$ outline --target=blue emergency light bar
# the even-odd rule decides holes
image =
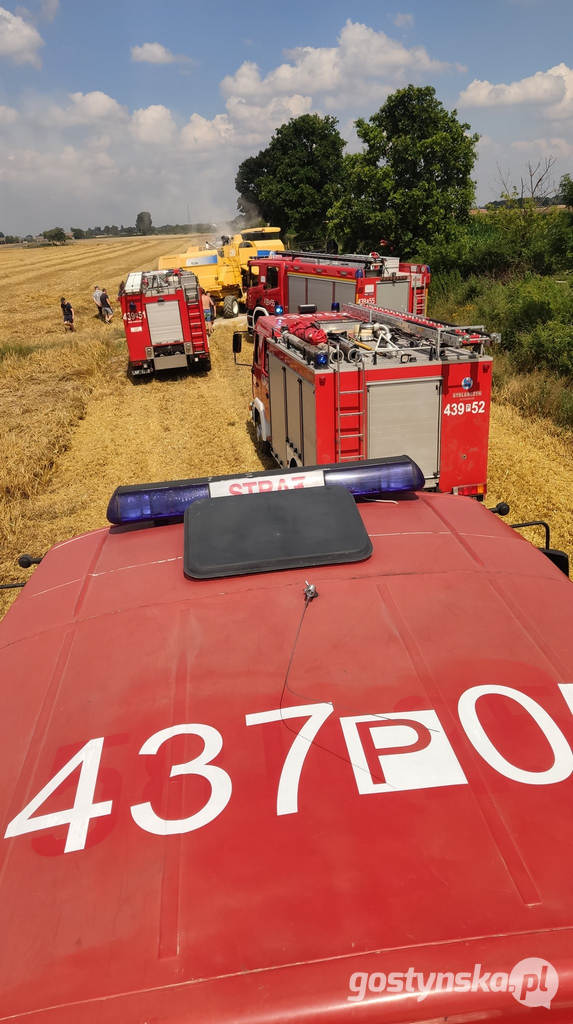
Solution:
[[[420,490],[424,487],[424,476],[418,465],[406,455],[387,458],[340,464],[334,464],[246,474],[240,480],[249,481],[281,479],[288,484],[289,479],[318,471],[323,474],[324,486],[343,486],[357,499],[372,499]],[[186,508],[196,501],[211,497],[210,485],[222,481],[236,481],[236,475],[221,476],[117,487],[108,503],[107,520],[114,525],[126,525],[138,523],[157,523],[168,520],[182,520]]]

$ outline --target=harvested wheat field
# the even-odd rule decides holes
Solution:
[[[105,524],[107,500],[117,484],[263,469],[246,417],[251,384],[249,368],[234,365],[230,339],[238,321],[218,321],[212,336],[212,370],[209,374],[181,375],[133,386],[127,379],[123,327],[118,315],[109,327],[97,319],[91,295],[95,284],[107,287],[113,305],[119,282],[130,270],[154,268],[160,254],[184,248],[188,239],[163,237],[82,242],[46,249],[0,249],[0,270],[4,284],[0,298],[0,582],[23,580],[28,575],[16,566],[19,553],[41,554],[58,541]],[[511,521],[547,517],[553,529],[552,543],[573,552],[573,456],[571,435],[545,421],[525,421],[511,406],[499,403],[493,407],[490,453],[489,501],[507,500],[511,506]],[[76,315],[76,333],[65,336],[59,305],[61,294],[72,301]],[[4,613],[19,591],[0,591],[0,614]],[[247,363],[250,347],[241,358]]]

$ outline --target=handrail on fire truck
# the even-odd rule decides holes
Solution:
[[[299,250],[285,250],[277,254],[282,258],[287,257],[294,259],[305,259],[313,263],[330,265],[335,264],[363,269],[372,269],[387,266],[398,273],[399,257],[391,256],[356,254],[328,254]]]

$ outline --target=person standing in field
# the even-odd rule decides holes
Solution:
[[[107,290],[104,288],[101,292],[100,297],[102,316],[106,323],[110,323],[113,315],[113,312],[108,295]]]
[[[101,290],[98,286],[94,286],[93,299],[96,305],[98,310],[98,314],[97,314],[100,319],[103,319],[102,309],[101,302]]]
[[[211,334],[213,327],[213,319],[214,303],[211,296],[201,287],[201,301],[206,325],[207,335]]]
[[[66,297],[61,297],[60,303],[63,316],[64,328],[73,332],[75,331],[74,322],[74,312],[71,303],[64,298]]]

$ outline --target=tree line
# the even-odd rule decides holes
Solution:
[[[450,244],[472,232],[472,210],[475,200],[475,183],[472,179],[479,136],[439,101],[433,87],[408,86],[391,94],[375,114],[355,121],[356,135],[362,147],[359,152],[344,153],[346,143],[339,131],[336,117],[306,114],[279,126],[265,149],[241,162],[235,178],[239,209],[246,217],[255,215],[281,228],[288,241],[302,247],[346,251],[369,251],[378,249],[382,240],[404,258],[419,259],[433,249],[445,253]],[[518,262],[526,256],[535,234],[532,212],[540,198],[548,204],[548,194],[537,195],[554,161],[548,161],[539,173],[539,165],[529,165],[530,175],[520,190],[501,179],[500,228],[512,250],[508,261]],[[565,174],[554,198],[573,208],[573,180]]]
[[[105,236],[115,237],[158,234],[183,234],[206,233],[212,232],[215,225],[203,222],[182,224],[166,224],[158,226],[153,226],[150,212],[143,211],[137,215],[136,224],[132,226],[114,225],[97,226],[85,228],[71,227],[69,233],[59,226],[44,230],[38,236],[28,235],[24,236],[0,233],[0,243],[7,244],[16,244],[24,241],[33,242],[43,239],[48,243],[65,243],[71,237],[76,240]]]

